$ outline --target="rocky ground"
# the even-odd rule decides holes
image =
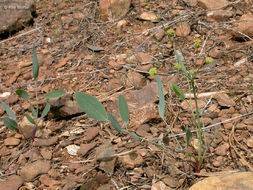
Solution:
[[[145,189],[159,190],[182,189],[214,189],[218,186],[224,189],[253,189],[252,163],[253,134],[253,92],[253,2],[249,0],[166,0],[148,1],[140,0],[110,1],[105,0],[79,1],[75,0],[55,1],[39,0],[33,8],[33,23],[23,18],[13,23],[24,22],[15,27],[4,28],[0,38],[0,99],[10,106],[17,115],[20,126],[29,131],[34,128],[23,118],[23,112],[29,113],[29,103],[36,105],[34,99],[30,102],[19,99],[14,90],[21,89],[26,90],[35,98],[35,90],[32,78],[32,46],[36,47],[40,68],[38,93],[40,109],[44,104],[43,94],[54,90],[63,89],[68,93],[64,97],[51,101],[52,107],[51,111],[45,119],[40,121],[34,142],[21,131],[11,131],[0,122],[0,190],[29,189],[78,189],[87,190],[98,189],[102,190]],[[156,80],[149,75],[149,69],[155,67],[163,83],[166,105],[165,118],[179,142],[185,146],[185,128],[195,129],[188,106],[177,98],[170,88],[172,82],[181,87],[184,92],[188,93],[187,80],[175,66],[177,62],[172,46],[173,42],[176,49],[189,69],[199,68],[196,80],[199,107],[204,111],[202,119],[205,126],[207,143],[218,130],[217,136],[206,155],[202,166],[199,170],[194,162],[184,154],[140,141],[126,134],[118,134],[109,123],[98,122],[88,118],[78,107],[73,97],[74,92],[80,91],[97,97],[110,113],[118,117],[117,100],[119,94],[123,94],[128,102],[130,113],[130,122],[128,129],[142,137],[163,145],[177,147],[175,138],[158,115],[158,89]],[[193,130],[189,151],[197,156],[196,134]],[[167,29],[175,30],[175,36],[170,40],[166,34]],[[6,117],[4,110],[0,107],[1,118]],[[205,58],[214,59],[210,63]],[[10,14],[5,13],[1,18]]]

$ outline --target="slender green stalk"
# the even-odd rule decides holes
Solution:
[[[195,121],[197,129],[197,136],[199,145],[198,150],[198,160],[199,162],[203,159],[201,158],[202,156],[202,140],[201,127],[200,123],[199,110],[197,98],[196,88],[194,82],[194,78],[192,78],[190,82],[191,84],[194,97],[195,104],[196,108],[196,117],[197,117]],[[201,164],[203,163],[198,163]]]
[[[209,143],[207,147],[206,145],[202,158],[201,159],[200,166],[201,166],[206,155],[206,154],[212,143],[216,138],[216,137],[218,134],[218,129],[215,134],[212,138],[210,143]]]
[[[176,141],[178,145],[178,148],[179,146],[182,151],[183,149],[181,145],[176,137],[174,133],[166,121],[162,118],[162,119],[165,124],[169,129],[171,133],[175,138]]]
[[[186,154],[190,157],[196,158],[195,157],[195,155],[191,154],[191,153],[184,149],[180,149],[168,146],[161,144],[151,141],[148,140],[135,134],[136,133],[129,132],[128,130],[124,130],[123,128],[122,132],[124,132],[135,138],[139,139],[140,141],[144,141],[157,146],[163,148],[169,149],[179,152]]]

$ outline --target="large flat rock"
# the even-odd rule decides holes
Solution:
[[[189,190],[252,190],[253,188],[253,173],[251,172],[239,172],[237,173],[219,176],[211,177],[209,177],[193,185]]]
[[[1,0],[0,3],[0,34],[2,34],[6,32],[10,33],[17,30],[21,29],[21,28],[32,20],[32,15],[34,11],[35,13],[35,6],[34,1],[30,0]]]

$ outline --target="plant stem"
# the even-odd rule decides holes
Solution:
[[[197,136],[199,145],[198,150],[198,157],[199,165],[201,165],[203,160],[202,155],[202,141],[201,128],[200,121],[199,110],[197,98],[196,87],[194,81],[194,76],[193,76],[190,81],[191,87],[192,87],[192,91],[194,96],[195,105],[196,109],[196,117],[195,122],[197,130]]]
[[[174,133],[168,124],[164,119],[163,117],[162,119],[163,121],[167,127],[170,131],[173,136],[174,134]],[[182,149],[183,149],[177,138],[175,136],[175,139],[177,143],[179,148]]]
[[[169,149],[179,152],[186,154],[190,157],[193,157],[195,160],[195,155],[191,154],[191,153],[184,149],[180,149],[164,145],[151,141],[148,140],[139,136],[134,133],[132,133],[127,130],[124,130],[123,128],[122,132],[124,132],[135,138],[139,139],[140,141],[144,141],[157,146],[163,148]]]

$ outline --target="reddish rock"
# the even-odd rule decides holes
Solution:
[[[251,115],[243,122],[247,125],[253,125],[253,115]]]
[[[96,143],[92,143],[88,144],[81,144],[80,147],[77,152],[78,155],[85,156],[89,150],[90,150],[96,146]]]
[[[221,106],[228,107],[235,106],[235,102],[226,94],[222,93],[220,94],[218,94],[213,97],[219,102],[217,103]]]
[[[26,158],[26,162],[28,160],[32,162],[38,160],[42,159],[42,157],[38,149],[34,147],[35,148],[33,148],[28,151],[24,153],[24,157]]]
[[[117,28],[122,29],[120,28],[124,28],[127,24],[127,20],[120,20],[117,24]]]
[[[49,113],[50,116],[56,118],[60,118],[69,116],[81,113],[83,113],[83,112],[79,107],[76,101],[74,100],[73,99],[72,95],[68,95],[70,94],[54,99],[50,99],[49,102],[51,105],[51,110]]]
[[[117,78],[112,78],[112,80],[111,78],[107,84],[105,84],[105,87],[108,92],[109,91],[117,89],[121,87],[122,85],[121,81]]]
[[[158,17],[152,12],[143,12],[140,16],[139,18],[142,20],[156,22],[158,21]]]
[[[54,137],[53,137],[46,139],[35,139],[34,143],[32,144],[35,146],[49,146],[53,145],[58,141],[58,137],[56,136]]]
[[[144,125],[140,125],[137,129],[136,134],[142,137],[150,137],[153,135],[149,133],[150,131],[150,126],[147,124],[142,124]]]
[[[197,0],[199,6],[205,9],[214,9],[223,7],[228,5],[229,4],[228,1],[224,0]]]
[[[202,117],[200,121],[202,126],[203,123],[204,125],[205,126],[209,125],[212,121],[212,119],[207,117],[203,118]]]
[[[142,63],[151,63],[153,59],[149,54],[141,52],[140,52],[136,54],[137,61],[141,62]]]
[[[95,127],[89,127],[86,131],[84,135],[84,139],[89,142],[90,141],[94,139],[99,133],[99,129]]]
[[[161,41],[166,34],[164,30],[163,29],[160,29],[156,32],[155,37],[158,41]]]
[[[223,143],[225,144],[220,145],[216,148],[215,153],[220,156],[224,156],[227,155],[227,151],[229,148],[230,147],[228,143]]]
[[[21,185],[23,184],[23,180],[20,176],[14,175],[10,176],[5,180],[3,181],[0,181],[0,189],[3,190],[18,190]]]
[[[30,138],[30,135],[28,134],[32,134],[32,133],[34,129],[35,125],[29,122],[29,121],[25,116],[19,124],[22,129],[20,129],[21,132],[25,138]],[[23,129],[25,130],[22,130]]]
[[[50,179],[48,175],[42,175],[39,179],[40,182],[46,186],[50,187],[52,190],[52,188],[56,188],[60,186],[61,184],[61,182],[53,179]]]
[[[43,158],[46,159],[50,160],[52,157],[52,151],[46,148],[42,148],[40,152]]]
[[[176,180],[176,178],[169,176],[164,176],[162,179],[163,182],[168,186],[172,188],[174,188],[178,187],[179,183],[178,185],[178,180]]]
[[[247,125],[243,123],[238,123],[235,127],[236,131],[238,128],[239,130],[246,129],[247,129]]]
[[[100,162],[99,167],[100,169],[110,174],[113,174],[117,158],[115,157],[113,158],[107,159],[103,161]]]
[[[76,12],[73,14],[73,18],[80,20],[81,20],[86,16],[82,13],[80,12]]]
[[[159,182],[156,181],[155,183],[152,184],[151,190],[171,190],[173,189],[165,185],[165,183],[161,181],[157,181]]]
[[[253,136],[251,136],[251,137],[247,139],[247,146],[251,148],[253,148]]]
[[[220,58],[222,54],[222,50],[218,47],[215,47],[211,49],[208,53],[209,56],[213,58]]]
[[[12,150],[11,152],[11,149],[9,149],[5,146],[3,146],[0,150],[0,157],[6,156],[10,154],[11,154]]]
[[[239,173],[230,174],[219,176],[209,177],[193,185],[189,190],[213,190],[219,188],[219,190],[225,190],[229,189],[240,190],[248,190],[252,189],[253,185],[253,173],[251,172],[237,172]]]
[[[36,177],[42,174],[43,174],[47,173],[50,169],[50,161],[39,160],[37,161],[36,161],[27,165],[21,169],[20,174],[20,175],[24,180],[25,181],[31,181]]]
[[[100,9],[100,13],[103,18],[107,20],[113,20],[118,18],[121,17],[125,16],[128,12],[131,4],[131,0],[100,0],[99,5]]]
[[[6,101],[7,104],[15,104],[18,100],[18,96],[15,94],[11,95],[10,95]]]
[[[183,0],[185,3],[191,6],[196,6],[197,4],[197,0]]]
[[[146,81],[145,77],[139,73],[135,72],[128,72],[127,76],[126,85],[128,87],[132,87],[132,86],[136,88],[138,88],[143,87]]]
[[[253,125],[247,125],[247,129],[249,132],[253,132]]]
[[[1,2],[0,21],[0,34],[1,34],[5,32],[12,33],[10,32],[16,31],[22,28],[23,26],[28,24],[32,19],[32,14],[35,10],[35,2],[31,0],[27,0],[9,1],[5,1],[5,0]]]
[[[185,110],[186,110],[190,111],[190,107],[188,105],[186,101],[184,101],[179,105]],[[204,108],[206,104],[205,101],[201,100],[197,100],[199,109],[203,109]],[[192,107],[193,110],[196,111],[195,101],[193,100],[190,102],[190,100],[188,100],[188,103],[189,101]]]
[[[230,19],[233,15],[234,14],[230,11],[224,10],[218,10],[214,11],[211,11],[207,13],[207,19],[220,22],[228,20],[229,17]]]
[[[130,115],[130,119],[129,126],[135,126],[136,128],[140,125],[149,121],[153,119],[159,119],[157,104],[154,103],[158,100],[158,87],[157,82],[152,82],[150,83],[139,90],[129,91],[123,94],[125,97],[127,101],[129,109]],[[118,111],[118,97],[116,96],[110,99],[113,101],[107,103],[107,108],[108,110],[112,110],[112,114],[120,121],[120,119]]]
[[[127,169],[132,169],[141,165],[142,163],[143,165],[143,161],[144,161],[142,157],[139,153],[135,152],[128,154],[121,157],[119,158],[120,162],[121,160],[122,166],[123,167]]]
[[[8,137],[10,138],[6,138],[4,141],[4,145],[7,146],[16,146],[20,143],[20,139],[19,139],[12,137]]]
[[[179,23],[176,27],[176,35],[180,37],[185,37],[189,35],[191,31],[189,24],[186,22],[183,22]]]
[[[247,35],[251,37],[253,36],[253,14],[249,13],[248,14],[242,15],[240,19],[241,22],[238,23],[238,25],[236,25],[233,29]],[[244,38],[246,38],[240,34],[236,32],[233,32],[233,34],[235,37]]]
[[[96,159],[99,160],[105,160],[113,157],[115,153],[114,148],[113,150],[113,146],[110,142],[106,142],[108,143],[105,143],[99,146],[96,151]]]

